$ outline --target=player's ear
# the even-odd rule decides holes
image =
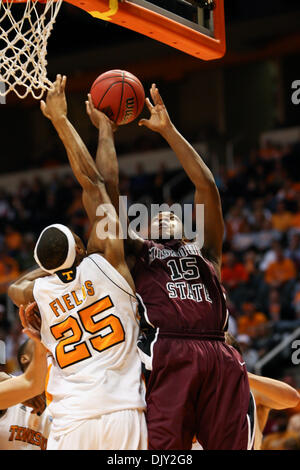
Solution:
[[[30,362],[30,358],[28,354],[23,354],[20,358],[20,363],[23,365],[29,364]]]
[[[75,247],[76,253],[78,255],[84,255],[86,253],[86,249],[84,247],[80,246],[77,243]]]

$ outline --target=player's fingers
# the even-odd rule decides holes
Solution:
[[[34,309],[37,305],[36,301],[30,303],[26,306],[25,313],[28,314],[34,310]]]
[[[86,106],[86,110],[88,115],[90,116],[91,112],[90,105],[88,101],[85,102]]]
[[[29,325],[35,330],[38,332],[40,331],[41,326],[41,322],[34,316],[32,317],[30,317],[29,321]]]
[[[20,305],[19,310],[19,315],[23,328],[27,328],[27,323],[25,315],[25,310],[23,305]]]
[[[162,98],[159,92],[158,88],[155,88],[154,94],[155,93],[157,105],[158,104],[162,106],[164,106],[164,103]]]
[[[57,74],[55,84],[55,88],[56,92],[59,92],[60,91],[61,83],[61,75],[59,74]]]
[[[25,334],[31,339],[36,342],[40,343],[41,339],[41,337],[39,333],[29,328],[25,328],[21,331]]]
[[[34,319],[34,327],[39,331],[41,327],[41,319],[42,318],[38,317],[35,313],[33,317]]]
[[[34,309],[37,305],[36,302],[32,302],[26,306],[25,313],[26,322],[31,323],[34,317]]]
[[[94,104],[92,100],[91,94],[88,94],[88,100],[90,107],[91,111],[92,110],[95,108]]]
[[[154,107],[150,101],[149,98],[146,98],[145,102],[147,107],[149,109],[150,113]]]
[[[138,125],[141,126],[149,127],[149,121],[146,119],[141,119],[140,121],[139,119]]]
[[[46,103],[42,100],[41,99],[40,106],[41,110],[44,115],[46,116]]]
[[[118,130],[118,126],[115,122],[111,121],[110,120],[113,132],[116,132]]]
[[[155,106],[155,108],[158,113],[162,113],[165,109],[163,105],[159,104]]]
[[[158,104],[156,102],[156,96],[155,92],[156,88],[156,84],[154,83],[153,83],[150,90],[150,94],[154,103],[154,105]]]
[[[67,76],[63,75],[61,83],[61,91],[64,92],[65,90],[67,78]]]

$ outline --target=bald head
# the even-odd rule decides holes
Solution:
[[[34,349],[34,344],[33,340],[29,339],[28,339],[20,346],[18,351],[17,358],[19,366],[23,373],[26,370],[30,363],[33,357]]]

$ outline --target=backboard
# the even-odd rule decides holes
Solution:
[[[86,11],[96,18],[111,22],[130,29],[173,47],[198,58],[205,60],[213,60],[223,56],[226,48],[225,39],[224,0],[97,0],[67,0],[68,2]]]

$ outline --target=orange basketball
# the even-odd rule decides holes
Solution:
[[[143,108],[145,100],[145,95],[143,86],[136,76],[129,72],[121,70],[111,70],[100,75],[93,83],[90,92],[94,106],[105,114],[118,125],[128,124],[138,117]]]

